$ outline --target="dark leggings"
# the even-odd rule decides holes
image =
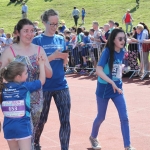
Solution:
[[[70,110],[71,106],[70,99],[69,89],[62,89],[64,90],[55,91],[51,91],[53,92],[47,91],[43,92],[44,99],[43,108],[40,118],[40,122],[39,122],[35,135],[35,139],[34,143],[37,144],[40,142],[40,137],[44,128],[44,126],[47,121],[48,116],[50,107],[50,105],[52,97],[53,97],[58,111],[60,123],[61,124],[60,128],[59,135],[61,146],[61,150],[67,150],[69,149],[70,131]]]
[[[73,16],[76,27],[78,23],[78,18],[79,20],[78,16]]]

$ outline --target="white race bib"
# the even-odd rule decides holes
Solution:
[[[25,114],[25,104],[24,100],[14,100],[12,101],[3,101],[2,104],[2,110],[5,117],[14,118],[20,118],[24,116]]]
[[[112,74],[113,78],[121,79],[122,77],[122,64],[115,64],[114,63],[113,68]]]

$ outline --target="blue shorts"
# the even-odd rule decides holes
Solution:
[[[87,47],[83,47],[82,50],[82,56],[88,56],[89,54],[89,48]]]

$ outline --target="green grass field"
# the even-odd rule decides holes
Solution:
[[[23,0],[26,1],[29,9],[28,16],[29,19],[33,21],[37,20],[40,21],[40,15],[41,15],[44,10],[52,8],[58,11],[60,15],[60,19],[64,19],[68,28],[74,26],[73,18],[72,18],[71,14],[74,6],[76,6],[81,12],[81,8],[84,7],[86,11],[85,26],[87,30],[91,27],[92,21],[97,20],[100,24],[101,27],[111,19],[115,21],[120,23],[120,24],[124,29],[124,24],[122,24],[122,17],[126,11],[126,9],[130,9],[132,13],[134,20],[133,24],[136,25],[141,21],[145,22],[150,28],[149,16],[150,12],[149,13],[150,7],[150,0],[140,0],[140,3],[139,8],[136,4],[136,0]],[[21,17],[21,3],[11,3],[10,0],[0,0],[0,28],[4,28],[5,29],[5,33],[12,32],[15,25]],[[43,28],[43,26],[41,22],[40,22],[39,27]],[[80,16],[79,23],[81,23],[81,18]]]

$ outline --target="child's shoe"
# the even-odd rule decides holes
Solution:
[[[137,150],[133,147],[131,146],[126,148],[124,149],[126,150]]]
[[[101,150],[101,147],[97,139],[98,138],[94,138],[91,136],[90,135],[89,139],[91,143],[93,149],[96,150]]]

